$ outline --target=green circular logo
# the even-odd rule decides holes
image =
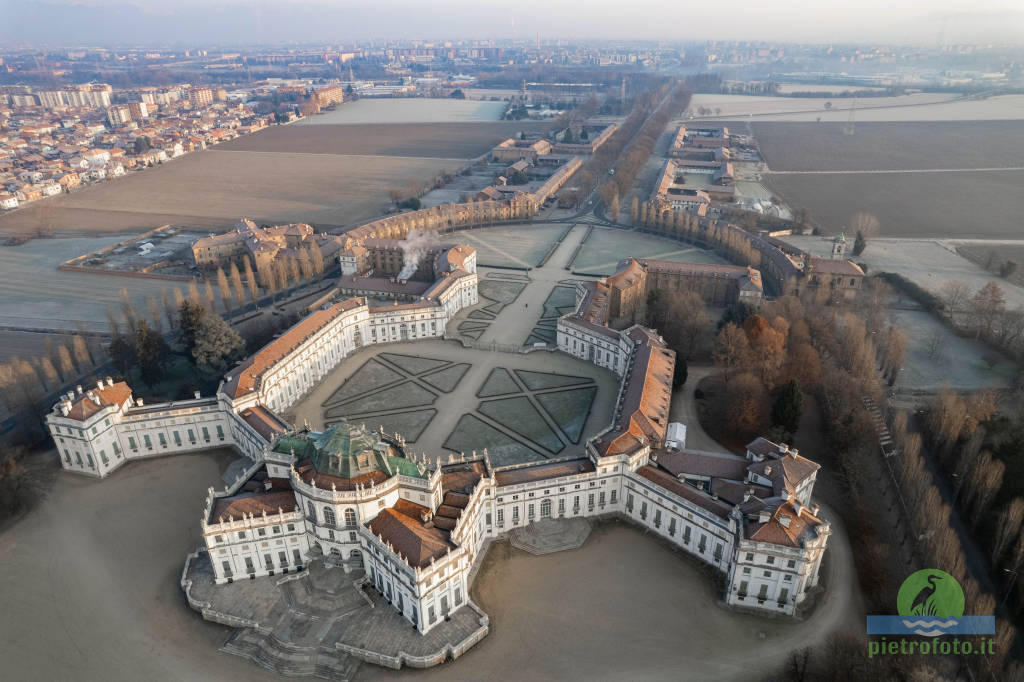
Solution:
[[[963,591],[956,579],[947,572],[936,569],[924,569],[915,572],[905,579],[899,590],[897,598],[897,608],[900,616],[930,616],[940,618],[959,618],[963,616],[965,605],[965,599]]]

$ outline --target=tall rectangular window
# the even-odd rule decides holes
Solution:
[[[217,435],[220,440],[224,440],[224,433],[222,425],[217,424],[216,429]]]
[[[204,440],[209,441],[210,437],[208,429],[206,426],[202,426],[204,427],[201,427]]]
[[[147,449],[152,449],[152,444],[150,436],[146,433],[143,437],[144,443]]]
[[[130,448],[133,450],[137,450],[137,444],[135,439],[132,435],[128,437]]]
[[[497,511],[497,525],[501,528],[504,524],[504,510],[499,508]]]
[[[165,434],[162,432],[158,434],[158,438],[161,446],[166,448],[167,444]]]
[[[182,442],[181,439],[180,434],[178,431],[174,431],[173,434],[173,439],[176,446],[181,446]]]

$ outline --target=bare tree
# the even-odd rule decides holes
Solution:
[[[968,479],[965,483],[965,490],[963,504],[970,527],[976,528],[988,511],[991,504],[1002,485],[1005,469],[1004,462],[994,458],[987,452],[981,452],[968,475]]]
[[[250,296],[255,304],[259,300],[257,280],[252,268],[250,259],[246,256],[243,260],[243,267],[246,283],[249,289]]]
[[[989,282],[976,293],[971,299],[971,307],[975,330],[975,338],[979,338],[982,334],[990,338],[995,334],[998,324],[999,318],[1006,310],[1004,293],[1001,287],[993,282]]]
[[[119,293],[119,298],[123,320],[127,325],[133,336],[137,329],[137,316],[134,309],[129,295],[126,289],[121,289]]]
[[[907,336],[905,331],[901,328],[891,328],[885,339],[885,347],[883,350],[885,360],[886,378],[888,385],[892,386],[895,382],[906,358],[907,342]]]
[[[95,364],[87,342],[85,338],[82,334],[76,334],[72,340],[72,349],[75,362],[80,373],[84,373],[90,370]]]
[[[188,299],[195,304],[200,306],[205,307],[204,303],[197,284],[196,280],[190,280],[188,284]]]
[[[213,287],[211,281],[207,279],[204,282],[205,294],[205,298],[203,302],[204,307],[211,313],[215,313],[215,296]]]
[[[221,300],[221,304],[224,310],[225,314],[230,314],[232,307],[232,292],[227,278],[222,268],[218,267],[217,272],[217,283]]]
[[[58,375],[58,372],[51,361],[47,356],[40,359],[38,367],[38,376],[43,385],[44,390],[52,390],[58,388],[61,383],[61,379]]]
[[[74,378],[76,374],[73,360],[71,354],[66,345],[62,344],[58,349],[59,362],[58,367],[62,381],[67,382]]]
[[[722,368],[725,381],[729,381],[733,372],[739,368],[745,367],[749,363],[750,351],[750,345],[746,333],[739,327],[733,323],[727,323],[716,336],[714,347],[714,359],[716,364]]]
[[[860,255],[870,240],[878,235],[880,231],[880,225],[878,219],[872,214],[865,212],[858,212],[851,219],[851,228],[855,234],[855,243],[853,251],[853,255]]]
[[[162,303],[167,330],[173,330],[175,323],[177,313],[177,309],[174,304],[170,290],[165,288],[162,292]]]
[[[152,328],[158,334],[162,333],[163,329],[163,313],[160,305],[154,297],[148,297],[146,303]]]
[[[1024,499],[1016,497],[1001,510],[997,516],[993,529],[991,558],[994,563],[998,563],[1009,543],[1017,536],[1021,529],[1021,524],[1024,519]]]
[[[325,258],[320,246],[314,238],[310,244],[308,250],[314,273],[320,278],[322,278],[326,268]]]
[[[178,287],[173,290],[174,306],[174,314],[170,326],[173,328],[177,326],[178,320],[178,311],[180,311],[181,307],[185,300],[185,298],[182,292]]]
[[[956,315],[961,312],[971,295],[970,288],[965,282],[958,280],[950,280],[943,285],[939,291],[939,295],[943,302],[950,319],[956,324]]]

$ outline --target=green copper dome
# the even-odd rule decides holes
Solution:
[[[295,452],[297,462],[309,457],[317,473],[345,479],[353,479],[377,472],[383,472],[388,478],[397,474],[422,478],[426,475],[421,473],[417,465],[404,457],[389,443],[381,439],[378,433],[354,426],[343,420],[322,432],[313,432],[280,439],[275,450],[282,452]]]

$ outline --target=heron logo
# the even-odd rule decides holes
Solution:
[[[897,616],[867,616],[867,631],[869,635],[894,634],[914,635],[933,637],[950,634],[977,635],[994,634],[994,615],[964,615],[965,605],[964,592],[956,579],[947,572],[937,569],[924,569],[915,572],[905,579],[897,593]]]

